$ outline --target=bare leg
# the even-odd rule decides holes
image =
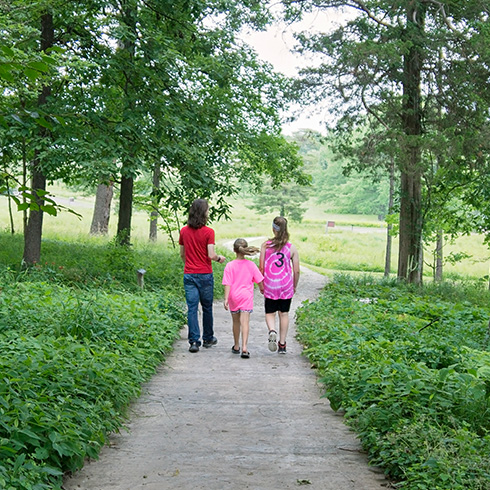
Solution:
[[[236,314],[232,314],[232,316],[233,328],[232,326],[234,341],[234,349],[237,350],[240,348],[239,342],[240,338],[240,313],[234,313]]]
[[[247,344],[248,342],[249,335],[249,331],[250,313],[248,312],[241,312],[240,315],[241,332],[242,340],[242,352],[248,352]]]
[[[281,344],[285,344],[289,326],[289,312],[279,312],[279,319],[280,327],[279,340]]]
[[[274,313],[266,313],[266,322],[268,329],[269,334],[268,339],[268,347],[271,352],[275,352],[277,349],[277,335],[275,327],[275,318],[276,314]]]
[[[265,316],[266,324],[268,328],[269,332],[271,330],[276,330],[275,325],[275,313],[266,313]]]

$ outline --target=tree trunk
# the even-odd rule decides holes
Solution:
[[[10,187],[10,182],[8,177],[7,176],[6,181],[7,196],[8,202],[8,211],[10,226],[10,232],[13,236],[15,234],[15,230],[13,213],[12,204],[12,199],[11,194],[12,190]]]
[[[416,284],[420,284],[422,280],[423,265],[422,258],[422,233],[423,223],[422,210],[421,155],[419,138],[422,133],[421,120],[421,91],[420,87],[422,58],[422,51],[420,47],[423,34],[423,11],[419,9],[419,2],[410,2],[407,8],[407,25],[403,41],[407,42],[408,50],[404,57],[403,92],[403,100],[402,119],[405,138],[403,152],[405,160],[401,167],[400,225],[398,272],[398,278]]]
[[[124,0],[120,2],[120,10],[121,24],[128,34],[124,35],[124,40],[120,40],[119,48],[123,53],[121,69],[125,79],[124,86],[123,86],[125,97],[123,104],[127,113],[133,113],[135,108],[136,95],[132,79],[136,76],[133,72],[133,64],[135,53],[135,40],[137,37],[137,12],[136,3],[131,0]],[[121,245],[130,246],[134,179],[132,169],[133,160],[132,151],[133,142],[130,140],[124,140],[124,153],[121,171],[120,196],[117,233],[117,242]]]
[[[42,207],[44,203],[43,197],[38,196],[35,201],[39,209],[31,209],[24,235],[24,245],[23,262],[29,266],[40,261],[41,249],[43,214]],[[52,15],[47,13],[42,15],[41,20],[41,51],[44,52],[54,45],[54,28]],[[34,193],[46,190],[46,178],[43,172],[39,155],[37,150],[32,164],[31,183],[31,187]],[[48,86],[44,86],[38,98],[38,106],[40,107],[46,104],[47,100],[51,93],[51,88]],[[49,133],[45,128],[40,128],[40,137],[48,138]]]
[[[118,225],[117,231],[118,243],[121,245],[130,245],[133,195],[133,187],[134,181],[133,177],[124,175],[124,165],[122,171],[120,194]]]
[[[97,189],[93,217],[90,230],[90,235],[95,235],[99,234],[103,235],[107,235],[109,226],[111,206],[113,194],[113,183],[109,181],[109,185],[102,183],[99,184]]]
[[[442,281],[443,277],[443,247],[444,241],[443,232],[439,230],[436,245],[436,259],[435,270],[434,281]]]
[[[160,162],[154,165],[153,174],[153,181],[152,200],[152,204],[154,208],[151,212],[150,217],[150,224],[149,237],[150,241],[157,241],[157,227],[158,213],[157,209],[159,204],[159,199],[158,197],[160,188],[161,168]]]
[[[39,208],[38,210],[30,209],[29,217],[24,237],[24,245],[23,262],[28,265],[34,264],[40,262],[41,249],[43,214],[41,207],[44,205],[44,201],[42,197],[36,197],[36,203]],[[46,190],[46,179],[43,173],[39,168],[39,160],[36,156],[33,167],[31,181],[31,187],[34,192]]]
[[[385,263],[384,276],[385,278],[389,277],[391,270],[391,261],[392,241],[392,237],[391,233],[392,229],[392,224],[390,223],[387,227],[387,236],[385,258]],[[395,176],[394,175],[394,161],[392,157],[390,167],[389,195],[388,210],[388,215],[393,213]]]
[[[27,188],[28,176],[28,167],[26,151],[26,139],[27,138],[23,137],[22,148],[22,186]],[[27,209],[24,209],[22,213],[23,221],[22,220],[23,226],[23,233],[25,237],[25,235],[27,228],[28,220],[28,216]],[[22,194],[22,204],[26,205],[26,198],[24,194]]]

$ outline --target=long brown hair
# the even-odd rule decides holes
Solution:
[[[274,233],[274,237],[269,240],[271,242],[268,247],[273,248],[278,252],[288,242],[289,238],[289,234],[287,228],[287,219],[283,217],[279,216],[274,218],[272,225]]]
[[[188,221],[187,223],[189,227],[196,229],[203,227],[207,222],[209,205],[206,199],[197,199],[193,201],[193,202],[189,211]]]

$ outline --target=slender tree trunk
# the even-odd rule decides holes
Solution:
[[[11,194],[12,190],[10,187],[10,182],[8,177],[6,177],[6,186],[8,205],[8,211],[10,226],[10,232],[13,236],[15,234],[15,230],[13,214],[12,203],[12,199]]]
[[[108,186],[105,182],[101,182],[98,186],[96,194],[93,217],[90,230],[90,235],[95,235],[99,234],[103,235],[107,235],[109,226],[111,206],[113,195],[113,183],[110,181]]]
[[[443,230],[439,230],[437,234],[436,249],[436,256],[434,276],[434,280],[438,282],[442,281],[443,277],[443,256],[444,234]],[[443,72],[442,64],[443,56],[442,49],[440,49],[439,52],[438,75],[437,79],[438,91],[441,95],[443,91],[440,76]],[[441,155],[439,154],[436,160],[436,166],[435,171],[437,172],[441,166]],[[439,120],[442,121],[442,107],[438,106],[438,112]]]
[[[153,181],[152,200],[152,204],[154,208],[151,212],[150,217],[150,224],[149,237],[150,241],[157,241],[157,235],[158,213],[157,209],[159,204],[159,199],[158,197],[160,188],[161,170],[161,166],[159,162],[155,164],[153,171]]]
[[[436,256],[435,273],[434,277],[435,281],[442,281],[443,277],[443,247],[444,241],[443,232],[439,230],[436,245]]]
[[[43,197],[38,195],[36,202],[38,209],[31,209],[24,235],[24,247],[23,260],[28,266],[40,261],[41,250],[43,215],[42,207],[44,203]],[[54,28],[52,15],[48,13],[41,16],[41,51],[44,52],[54,45]],[[36,153],[32,166],[31,183],[31,187],[34,193],[46,191],[46,178],[43,172],[38,150]],[[38,98],[38,106],[40,107],[46,104],[47,100],[51,93],[51,88],[48,86],[44,86]],[[47,130],[43,128],[40,131],[41,138],[46,138],[50,135]]]
[[[134,83],[132,70],[135,53],[135,40],[137,37],[137,10],[136,3],[132,0],[121,0],[120,5],[121,25],[130,32],[133,36],[127,35],[120,43],[120,48],[123,53],[123,63],[122,70],[125,78],[124,89],[125,99],[124,103],[126,111],[132,114],[135,108],[136,93],[133,84]],[[121,245],[130,245],[134,179],[132,170],[133,158],[131,149],[132,141],[128,140],[124,142],[125,150],[121,172],[120,196],[117,235],[117,242]]]
[[[391,263],[392,241],[392,225],[390,222],[387,227],[387,236],[385,258],[385,262],[384,277],[389,277],[391,270]],[[393,214],[395,174],[394,173],[394,161],[392,157],[390,167],[389,195],[388,210],[388,214]]]
[[[404,39],[409,47],[407,52],[404,56],[403,105],[402,119],[405,136],[405,141],[403,150],[405,157],[402,167],[401,176],[400,219],[400,227],[398,273],[398,278],[419,285],[422,281],[423,266],[422,255],[422,233],[423,225],[422,208],[421,155],[419,138],[422,133],[421,118],[421,91],[420,87],[422,60],[422,52],[420,45],[423,34],[423,23],[424,17],[420,2],[412,1],[407,8],[407,25]]]
[[[27,173],[28,175],[27,166],[26,143],[26,139],[27,138],[23,137],[22,150],[23,155],[22,166],[22,186],[27,188]],[[24,237],[26,232],[28,221],[28,216],[27,209],[24,209],[22,213],[23,219],[23,231]],[[22,194],[22,202],[25,206],[26,200],[25,194]]]
[[[132,212],[133,196],[133,189],[134,181],[133,177],[124,175],[124,165],[123,165],[121,181],[120,196],[118,222],[117,235],[119,244],[124,245],[130,245]]]
[[[43,218],[43,212],[41,208],[44,204],[44,201],[42,197],[36,197],[36,203],[39,208],[38,210],[31,209],[29,215],[27,226],[24,236],[24,249],[23,260],[25,264],[31,265],[39,262],[41,253],[42,230]],[[46,179],[43,173],[39,168],[39,159],[36,157],[31,179],[31,187],[34,192],[46,190]]]

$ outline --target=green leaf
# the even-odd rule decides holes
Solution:
[[[40,472],[44,473],[48,475],[55,476],[63,476],[64,474],[64,472],[57,468],[56,468],[49,466],[45,466],[40,469]]]
[[[44,460],[48,459],[50,454],[48,449],[45,447],[37,447],[34,452],[35,459]]]
[[[44,117],[39,117],[41,118],[36,119],[37,124],[38,124],[43,127],[48,129],[51,130],[53,129],[53,125],[47,121]]]
[[[57,210],[54,206],[50,205],[42,205],[41,208],[41,210],[52,216],[57,216]]]
[[[20,467],[24,464],[26,458],[26,454],[22,453],[24,454],[21,454],[16,458],[15,463],[13,467],[13,471],[16,472],[18,471]]]
[[[0,50],[7,56],[13,58],[15,54],[15,52],[8,46],[4,45],[0,45]]]
[[[15,78],[11,73],[12,66],[8,64],[0,64],[0,78],[9,82],[14,82]]]
[[[29,68],[25,68],[24,71],[24,73],[28,79],[32,82],[35,82],[39,76],[40,75],[39,72],[33,69]]]
[[[30,62],[27,66],[33,70],[36,70],[40,72],[46,72],[48,69],[48,67],[46,63],[42,62],[38,62],[34,61],[35,62]]]

